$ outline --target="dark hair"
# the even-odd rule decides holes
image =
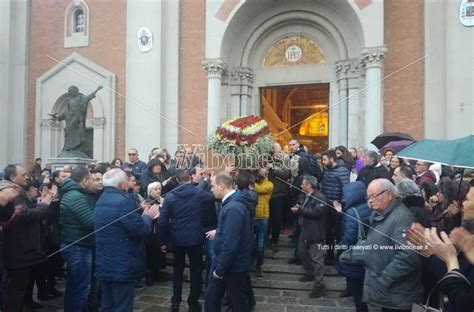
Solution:
[[[250,184],[250,176],[253,176],[247,172],[239,172],[239,174],[235,176],[234,181],[234,182],[239,190],[248,189]]]
[[[97,165],[96,166],[93,170],[90,171],[91,174],[100,173],[103,175],[104,174],[107,172],[107,167],[105,166],[102,163]]]
[[[12,181],[12,177],[16,176],[17,174],[17,165],[13,164],[10,164],[6,166],[4,170],[4,179],[8,181]]]
[[[351,154],[348,149],[344,146],[340,145],[335,148],[335,151],[339,150],[340,151],[343,153],[341,157],[341,158],[346,164],[351,165],[353,164],[353,159]],[[336,156],[337,158],[337,155]]]
[[[123,162],[122,159],[118,158],[115,158],[111,161],[110,166],[115,167],[116,167],[115,163],[116,163],[118,159],[121,163],[123,166]]]
[[[190,171],[190,176],[195,175],[197,171],[197,168],[202,168],[202,166],[198,164],[199,165],[194,166]]]
[[[413,173],[410,167],[409,167],[405,165],[401,165],[399,168],[400,171],[406,178],[411,179],[412,179],[413,175]]]
[[[426,198],[426,200],[435,195],[439,192],[439,189],[436,184],[427,182],[423,182],[420,186],[420,190],[424,191]]]
[[[182,169],[184,170],[177,170],[176,175],[176,177],[179,183],[184,183],[189,182],[191,178],[190,171],[186,169]]]
[[[54,170],[51,175],[52,180],[55,180],[53,179],[58,178],[61,171],[62,170]]]
[[[396,151],[392,148],[385,148],[383,151],[383,155],[384,157],[386,153],[390,151],[391,151],[393,155],[395,152]]]
[[[35,162],[39,160],[41,161],[42,159],[38,157],[38,158],[35,159]]]
[[[327,156],[330,160],[331,158],[334,159],[335,161],[337,160],[337,156],[335,152],[335,150],[327,150],[322,153],[322,156]]]
[[[84,179],[90,176],[90,172],[89,171],[86,167],[82,166],[77,166],[73,169],[72,169],[70,178],[74,181],[78,183],[82,182]]]

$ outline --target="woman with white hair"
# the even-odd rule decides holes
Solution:
[[[158,236],[157,222],[154,220],[151,226],[151,232],[145,240],[146,266],[146,272],[145,281],[146,285],[151,286],[155,283],[153,282],[159,280],[159,271],[166,268],[166,255],[160,251],[161,243]],[[145,201],[150,204],[159,204],[161,208],[161,205],[164,200],[161,196],[162,186],[161,182],[151,182],[147,188],[147,192],[148,196]]]

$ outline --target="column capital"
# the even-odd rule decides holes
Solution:
[[[202,65],[204,69],[207,73],[208,74],[208,78],[214,77],[221,78],[226,74],[227,74],[228,69],[227,65],[223,60],[219,58],[220,59],[207,59],[202,61]]]
[[[377,47],[363,48],[361,52],[361,56],[360,61],[363,67],[363,68],[378,67],[382,67],[387,50],[388,49],[384,46],[380,47]]]
[[[344,60],[340,60],[336,62],[335,68],[337,80],[354,78],[358,78],[360,74],[361,64],[359,59],[348,59]]]
[[[253,69],[250,67],[236,67],[238,68],[233,68],[231,72],[231,78],[232,84],[237,85],[252,85],[253,81],[254,75]]]

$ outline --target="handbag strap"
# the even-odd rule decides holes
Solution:
[[[362,221],[358,212],[356,208],[353,207],[352,209],[353,209],[356,216],[358,227],[358,240],[366,239],[365,238],[365,231],[363,229]]]
[[[425,304],[427,307],[429,303],[432,295],[433,295],[441,283],[442,282],[448,278],[452,277],[456,277],[462,279],[470,286],[471,286],[471,284],[467,278],[464,275],[457,271],[450,271],[441,279],[437,282],[431,290]]]

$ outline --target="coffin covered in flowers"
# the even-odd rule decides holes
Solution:
[[[235,118],[227,121],[222,124],[209,139],[208,143],[208,147],[218,154],[224,157],[232,156],[235,160],[235,165],[244,168],[256,168],[257,164],[261,162],[266,157],[271,154],[272,146],[273,142],[267,122],[259,116],[250,115]]]

